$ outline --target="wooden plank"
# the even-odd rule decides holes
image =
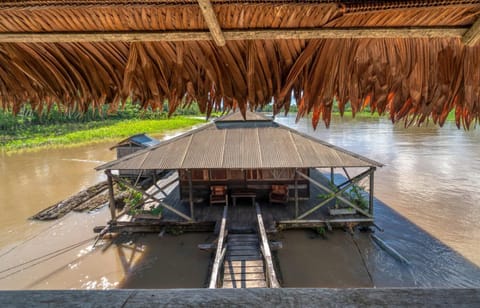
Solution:
[[[480,38],[480,18],[478,18],[471,28],[466,31],[462,38],[462,42],[467,46],[471,47],[477,44]]]
[[[228,257],[233,256],[250,256],[261,257],[261,256],[258,249],[254,250],[229,250],[227,254]]]
[[[259,204],[255,204],[257,217],[258,226],[261,242],[261,246],[265,261],[266,269],[266,274],[268,277],[269,287],[274,288],[279,288],[280,286],[279,282],[278,282],[273,264],[271,253],[266,232],[263,224],[263,220],[260,209]]]
[[[265,281],[265,275],[262,271],[262,273],[228,273],[230,274],[224,276],[224,283],[228,281],[242,281],[257,280],[261,280]]]
[[[216,15],[213,9],[211,2],[208,0],[198,0],[199,5],[203,15],[211,34],[217,46],[223,46],[226,44],[224,36],[221,29]]]
[[[226,222],[228,210],[228,205],[225,205],[222,218],[220,230],[214,262],[212,269],[212,272],[209,285],[209,288],[216,288],[221,263],[226,250],[223,247],[226,234]]]
[[[311,39],[344,39],[348,38],[352,39],[377,38],[462,38],[469,28],[461,27],[456,28],[428,27],[396,28],[370,28],[367,27],[363,28],[334,28],[289,29],[247,30],[237,30],[223,31],[224,40],[268,40]],[[28,32],[18,33],[6,32],[0,33],[0,43],[58,43],[81,42],[121,42],[168,41],[172,42],[187,41],[207,41],[212,40],[212,36],[210,32],[202,31],[141,31],[135,32],[131,31],[104,31],[100,32],[92,31],[90,32],[65,32],[59,33],[37,32]]]
[[[241,306],[246,307],[269,306],[304,307],[330,307],[334,306],[343,307],[443,307],[480,307],[480,288],[334,288],[279,288],[277,289],[224,290],[194,289],[154,289],[146,290],[138,289],[134,290],[124,289],[102,290],[30,290],[0,291],[0,302],[7,307],[100,307],[221,307]]]
[[[239,267],[233,267],[226,266],[224,272],[224,274],[228,274],[233,273],[237,274],[244,273],[264,273],[264,269],[263,266],[259,266]]]
[[[240,251],[245,250],[257,250],[259,249],[259,245],[255,245],[251,244],[252,245],[233,245],[235,246],[228,245],[228,249],[231,251],[235,251],[240,250]]]
[[[223,286],[223,288],[266,288],[267,286],[266,281],[264,280],[253,280],[251,281],[242,281],[238,282],[232,281],[226,281]]]
[[[254,261],[261,260],[261,256],[259,255],[257,256],[228,256],[227,259],[229,261]]]
[[[245,266],[262,266],[263,268],[263,261],[259,260],[255,260],[257,261],[247,261],[228,261],[228,266],[238,267]]]

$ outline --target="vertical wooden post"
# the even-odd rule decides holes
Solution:
[[[109,206],[111,214],[112,221],[115,221],[116,217],[116,209],[114,193],[112,175],[111,177],[111,172],[110,170],[106,170],[105,172],[107,176],[107,181],[109,193]]]
[[[334,184],[334,168],[332,167],[331,166],[330,179],[331,184]]]
[[[297,168],[295,168],[295,201],[295,218],[298,217],[299,213],[298,198],[298,179]]]
[[[195,221],[194,215],[194,211],[193,194],[192,182],[191,169],[187,170],[188,179],[189,187],[189,195],[190,211],[190,215],[193,221],[194,219]]]
[[[374,208],[374,173],[376,169],[377,168],[373,167],[369,169],[371,169],[369,180],[370,178],[369,187],[370,185],[369,192],[369,214],[371,214],[373,218]]]

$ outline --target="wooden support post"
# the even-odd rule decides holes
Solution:
[[[223,46],[226,44],[225,39],[220,26],[216,15],[211,4],[210,0],[198,0],[199,5],[205,20],[215,43],[219,46]]]
[[[190,211],[190,215],[192,220],[195,220],[194,215],[194,209],[193,194],[192,179],[191,174],[191,170],[188,170],[187,173],[188,177],[189,189],[189,195]]]
[[[345,167],[342,167],[343,170],[345,174],[349,181],[350,179],[351,181],[351,178]]]
[[[330,178],[331,185],[332,184],[334,185],[335,184],[334,181],[334,169],[335,168],[331,167]]]
[[[299,213],[298,195],[298,177],[297,170],[299,169],[295,169],[295,202],[295,217],[298,217]]]
[[[113,221],[117,220],[116,219],[116,208],[115,201],[113,184],[112,175],[110,170],[106,170],[105,172],[107,176],[107,180],[109,195],[109,206],[111,214],[112,220]]]
[[[480,39],[480,19],[479,17],[476,21],[468,31],[466,31],[462,38],[462,41],[465,45],[470,47],[476,45],[477,43]]]
[[[370,176],[369,181],[370,179],[369,186],[369,213],[373,218],[374,212],[374,173],[376,169],[377,168],[374,167],[370,168]]]

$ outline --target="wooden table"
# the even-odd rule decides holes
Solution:
[[[233,202],[233,206],[236,206],[236,199],[239,198],[251,198],[252,202],[252,206],[255,206],[256,194],[255,192],[251,191],[235,191],[231,193],[232,200]]]

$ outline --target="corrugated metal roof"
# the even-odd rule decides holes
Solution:
[[[322,167],[373,167],[382,166],[382,164],[305,135],[283,126],[275,127],[261,127],[220,129],[211,124],[184,135],[111,162],[98,167],[97,170],[108,169],[118,170],[129,169],[236,169],[286,168],[295,167],[299,168]]]
[[[272,121],[272,118],[270,118],[260,113],[250,112],[252,111],[246,111],[245,118],[243,116],[240,112],[233,112],[226,115],[222,117],[217,120],[218,122],[227,121]]]
[[[134,144],[143,147],[151,147],[156,145],[160,143],[160,141],[143,133],[139,134],[137,134],[124,139],[119,142],[114,146],[109,149],[113,149],[126,144]]]

